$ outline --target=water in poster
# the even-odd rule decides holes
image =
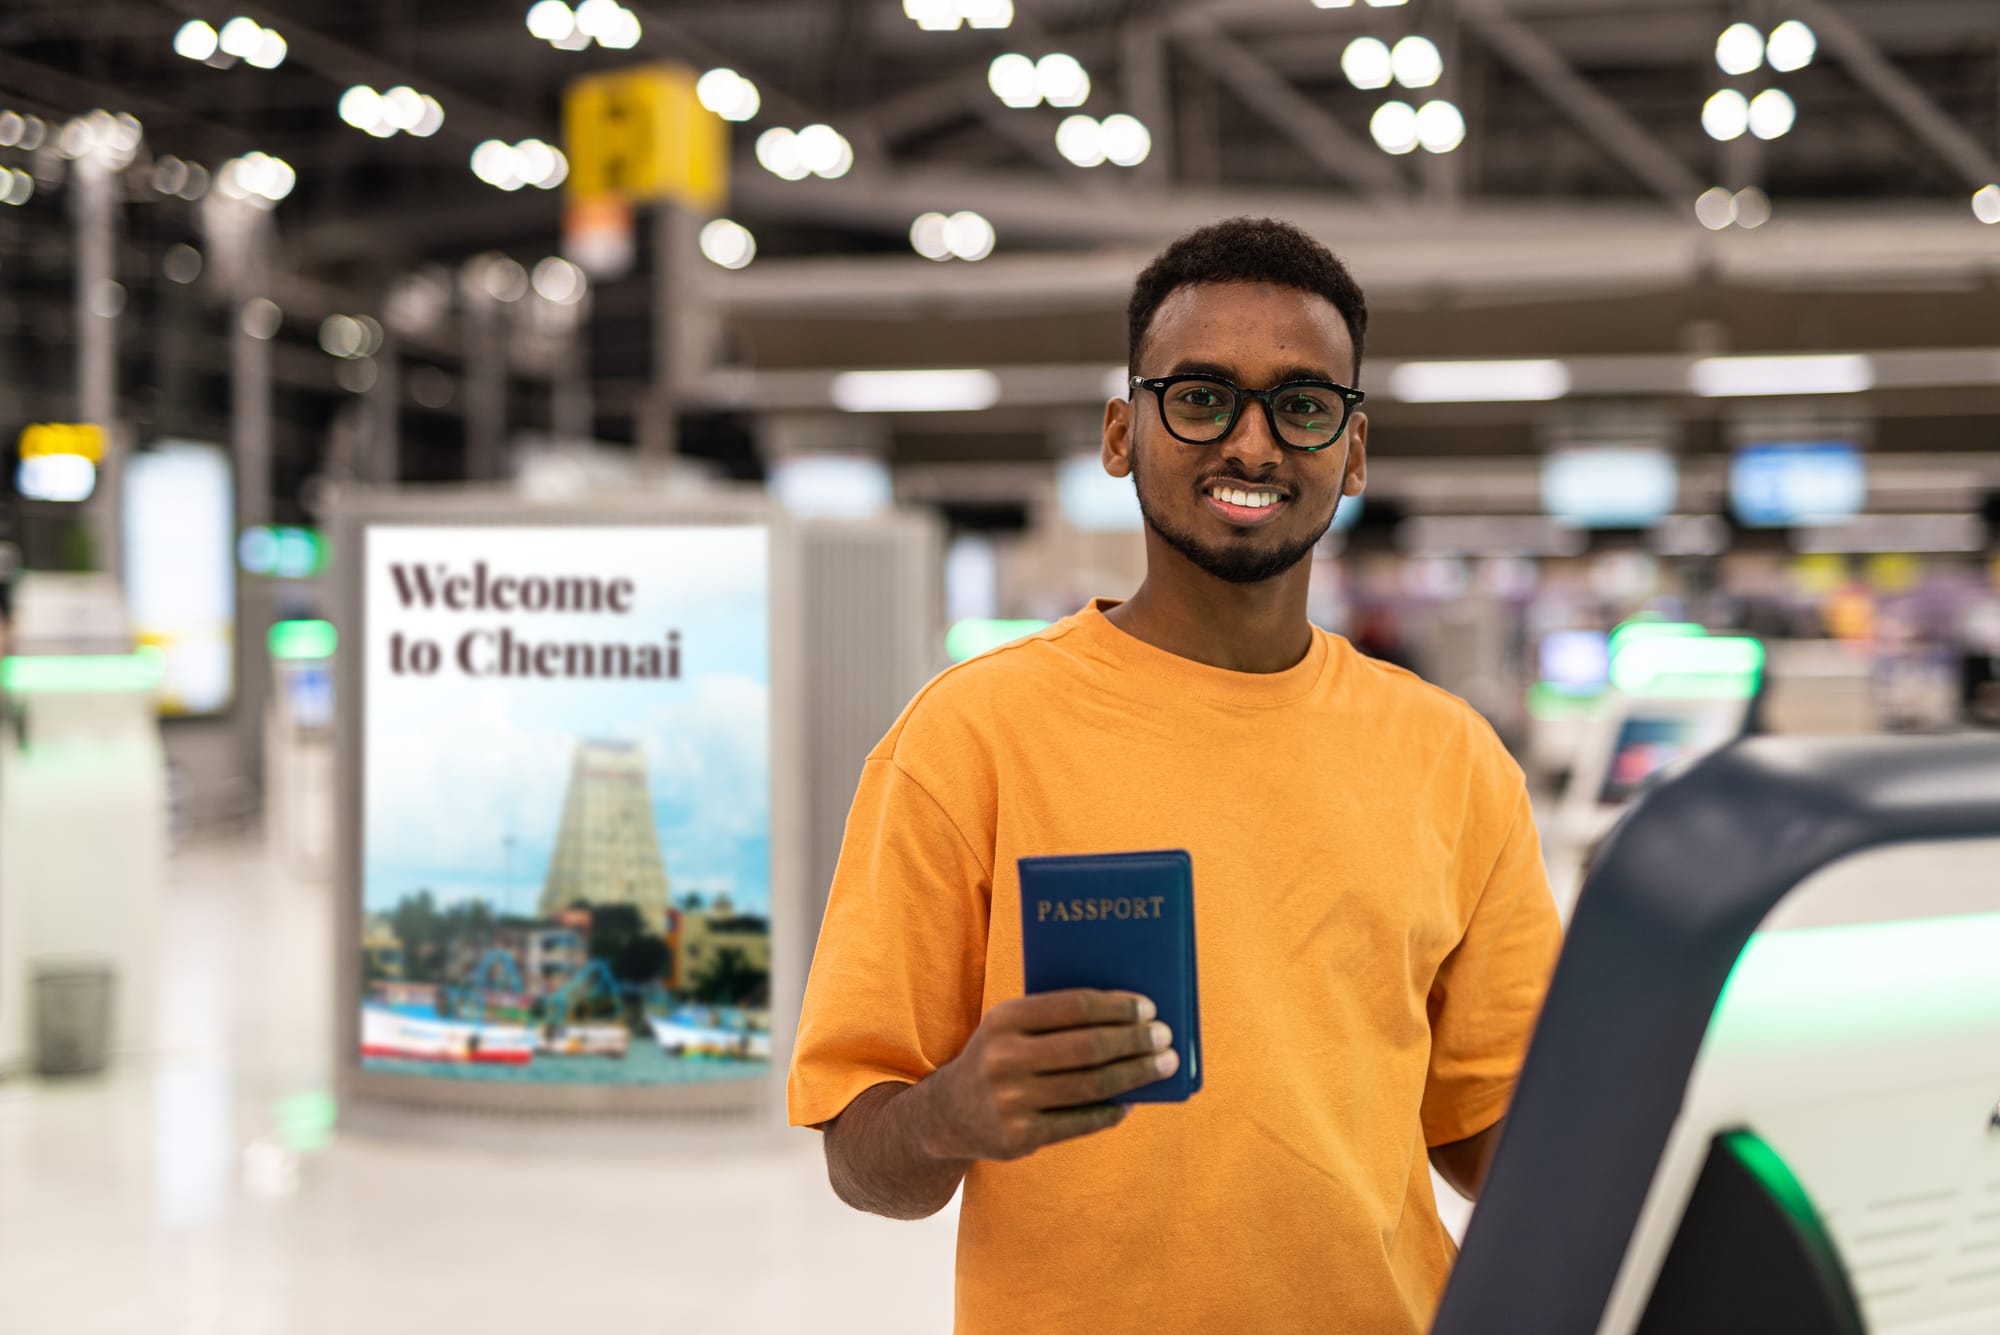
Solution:
[[[735,1079],[765,1073],[770,1059],[770,968],[768,539],[763,528],[736,525],[657,527],[375,527],[366,534],[366,598],[361,1063],[370,1070],[469,1080],[651,1084]]]

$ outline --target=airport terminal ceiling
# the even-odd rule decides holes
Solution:
[[[1010,27],[927,32],[891,0],[631,4],[634,45],[565,50],[527,30],[527,3],[255,4],[229,10],[284,38],[277,63],[176,54],[184,24],[228,19],[195,0],[19,0],[0,16],[0,103],[58,125],[97,106],[139,118],[147,158],[209,165],[259,151],[293,164],[297,182],[276,213],[269,289],[285,316],[274,350],[279,468],[305,471],[306,430],[350,399],[313,336],[330,314],[383,312],[398,287],[497,251],[530,266],[557,247],[562,190],[494,189],[467,164],[482,141],[560,143],[562,90],[575,77],[651,60],[739,70],[759,91],[758,112],[732,130],[729,215],[756,236],[757,262],[737,273],[697,263],[681,279],[700,311],[681,333],[712,378],[693,376],[686,403],[722,414],[825,406],[797,388],[829,368],[953,364],[1016,368],[988,422],[909,417],[891,435],[920,456],[1031,436],[1043,407],[1085,408],[1123,357],[1122,301],[1136,264],[1175,231],[1233,212],[1297,218],[1353,262],[1374,304],[1370,375],[1407,358],[1626,357],[1577,394],[1635,395],[1694,354],[1761,352],[1979,353],[1884,380],[1867,398],[1881,450],[1991,448],[1970,418],[1996,407],[2000,228],[1981,226],[1967,199],[2000,174],[2000,10],[1982,0],[1632,0],[1432,0],[1319,8],[1320,0],[1016,0]],[[162,274],[162,252],[201,241],[200,204],[161,190],[143,160],[128,180],[118,272],[136,314],[187,309],[175,334],[121,336],[131,407],[219,427],[228,414],[227,319],[200,315]],[[26,208],[0,210],[0,281],[7,285],[0,382],[53,414],[64,397],[75,314],[68,193],[53,180]],[[646,276],[652,237],[640,225],[634,274],[592,290],[587,361],[599,437],[630,440],[660,333]],[[1067,108],[1005,106],[989,73],[1004,52],[1074,55],[1091,80],[1079,113],[1138,117],[1151,149],[1135,167],[1072,165],[1056,142]],[[1391,405],[1411,454],[1531,451],[1546,433],[1541,405]],[[1817,44],[1803,66],[1720,74],[1716,34],[1734,20],[1769,30],[1786,17],[1810,22]],[[758,134],[818,122],[845,136],[853,163],[838,179],[781,179],[759,163]],[[1452,101],[1465,125],[1456,152],[1384,152],[1373,116],[1390,97]],[[1349,55],[1364,37],[1427,39],[1443,72],[1414,92],[1358,86]],[[990,259],[929,264],[911,251],[911,219],[928,210],[976,209],[997,234]],[[342,121],[342,93],[357,86],[428,94],[444,115],[432,133],[370,133]],[[1782,135],[1705,133],[1703,102],[1720,89],[1769,86],[1782,87],[1795,111]],[[402,334],[403,353],[455,375],[474,335],[451,320]],[[421,376],[402,385],[403,410],[448,436],[462,407]],[[547,367],[518,345],[508,394],[528,419],[547,412]],[[1696,200],[1719,184],[1744,216],[1711,231],[1694,221]],[[0,162],[59,176],[61,162],[13,147]],[[1717,414],[1693,402],[1694,445]]]

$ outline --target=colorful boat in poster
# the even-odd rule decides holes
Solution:
[[[738,1018],[719,1013],[716,1008],[684,1008],[667,1015],[647,1015],[648,1023],[663,1051],[670,1056],[699,1056],[767,1060],[772,1055],[769,1030],[752,1028],[746,1021],[731,1022]]]
[[[524,1065],[533,1060],[536,1050],[532,1031],[523,1026],[483,1024],[417,1016],[371,1005],[363,1008],[363,1057],[442,1062],[512,1065]]]
[[[555,1056],[598,1056],[622,1059],[627,1053],[629,1032],[623,1024],[582,1024],[538,1031],[535,1038],[535,1048],[538,1053]]]

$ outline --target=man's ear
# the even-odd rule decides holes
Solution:
[[[1348,453],[1342,485],[1342,494],[1349,497],[1361,496],[1366,484],[1366,441],[1368,426],[1368,419],[1365,413],[1357,411],[1351,418],[1346,429],[1349,439]]]
[[[1105,470],[1110,476],[1123,478],[1131,474],[1133,402],[1127,399],[1112,399],[1106,403],[1102,434],[1101,457]]]

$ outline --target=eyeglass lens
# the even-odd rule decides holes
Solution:
[[[1224,382],[1207,380],[1186,380],[1167,387],[1162,396],[1163,416],[1174,434],[1193,443],[1207,443],[1222,438],[1229,429],[1247,397]],[[1344,421],[1345,405],[1339,397],[1316,387],[1283,388],[1272,400],[1273,417],[1281,441],[1297,448],[1315,449],[1326,446],[1338,437]]]

